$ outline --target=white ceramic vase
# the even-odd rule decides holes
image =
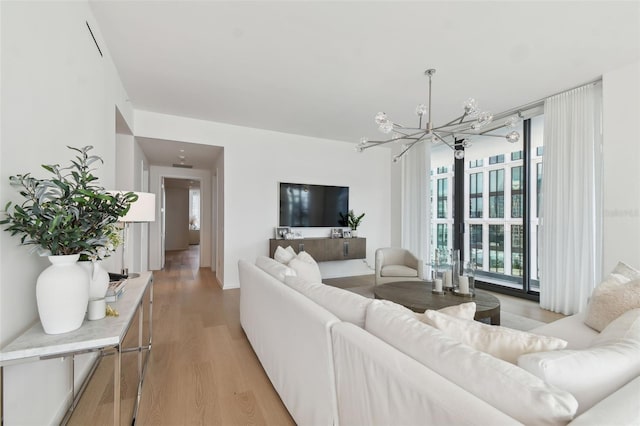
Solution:
[[[86,271],[77,263],[79,255],[48,256],[51,265],[42,272],[37,279],[36,296],[39,315],[45,334],[59,334],[68,332],[78,329],[83,322],[89,298],[89,281]]]
[[[102,266],[102,261],[98,260],[96,261],[82,261],[77,263],[86,271],[89,281],[89,299],[96,299],[105,298],[109,283],[109,274]]]

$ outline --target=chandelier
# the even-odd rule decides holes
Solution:
[[[502,124],[496,125],[493,114],[487,111],[480,111],[475,99],[471,98],[464,102],[462,115],[440,126],[434,127],[431,118],[431,95],[432,77],[435,73],[436,69],[427,69],[424,74],[428,76],[429,81],[428,94],[428,106],[420,103],[416,108],[416,113],[419,118],[418,127],[407,127],[391,121],[384,112],[377,113],[374,119],[382,133],[390,135],[390,139],[378,141],[370,141],[364,136],[356,146],[357,153],[369,148],[394,142],[403,143],[400,153],[393,157],[393,162],[396,162],[415,145],[424,141],[435,143],[441,142],[451,148],[454,152],[454,157],[460,160],[464,158],[464,149],[472,146],[469,137],[481,135],[505,138],[509,143],[517,143],[520,139],[520,134],[514,130],[521,118],[520,113],[507,117]],[[506,135],[489,133],[491,131],[503,127],[511,130]],[[424,128],[422,123],[426,115],[428,116]]]

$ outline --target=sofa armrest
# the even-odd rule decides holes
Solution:
[[[624,426],[636,426],[640,424],[640,405],[638,404],[640,396],[640,377],[637,377],[613,393],[573,420],[569,425],[574,426],[591,426],[596,425],[603,426],[607,425]]]

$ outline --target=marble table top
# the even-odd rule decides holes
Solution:
[[[81,327],[71,332],[53,335],[45,333],[39,320],[25,332],[0,350],[0,365],[6,365],[18,362],[25,362],[32,358],[53,357],[70,353],[76,353],[110,347],[115,347],[121,343],[132,320],[148,285],[152,279],[152,272],[142,272],[138,278],[129,278],[124,292],[117,302],[109,302],[107,303],[120,313],[118,317],[108,317],[98,320],[90,321],[85,319]]]

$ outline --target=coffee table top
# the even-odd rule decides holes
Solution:
[[[430,282],[410,281],[400,281],[374,286],[373,291],[376,298],[381,299],[389,300],[402,305],[416,312],[423,312],[428,309],[437,310],[446,307],[453,306],[472,301],[476,303],[476,314],[475,319],[490,318],[492,324],[499,324],[500,303],[499,299],[487,292],[481,290],[475,289],[475,297],[464,297],[455,295],[449,292],[445,292],[445,294],[436,294],[432,293],[432,286]]]

